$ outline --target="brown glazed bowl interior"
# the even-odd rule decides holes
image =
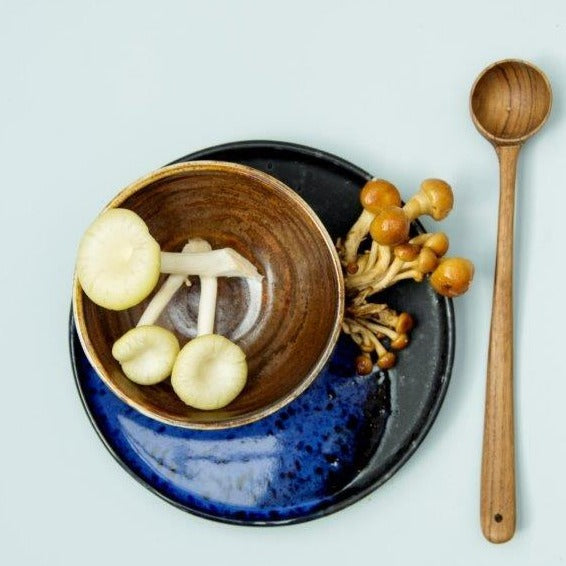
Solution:
[[[235,278],[219,278],[215,332],[234,340],[246,353],[249,371],[245,389],[230,405],[220,410],[202,411],[187,406],[175,395],[169,379],[155,386],[140,386],[127,379],[111,354],[112,344],[136,323],[150,299],[126,311],[110,311],[96,305],[84,295],[75,277],[73,296],[73,308],[79,336],[88,358],[102,379],[123,401],[148,416],[166,423],[188,428],[210,429],[227,428],[253,422],[281,408],[305,390],[322,369],[333,349],[339,335],[344,305],[344,290],[340,264],[331,239],[317,216],[300,197],[280,181],[252,168],[224,162],[198,161],[169,166],[148,175],[123,190],[108,206],[131,209],[144,220],[163,251],[180,251],[189,238],[201,237],[209,241],[213,248],[231,247],[251,261],[265,278],[256,286]],[[199,278],[191,277],[192,285],[180,289],[156,323],[175,332],[182,346],[195,335],[199,293]]]

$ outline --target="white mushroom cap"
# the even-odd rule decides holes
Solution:
[[[86,231],[79,245],[77,261],[77,276],[83,290],[92,301],[99,305],[112,310],[124,310],[139,303],[150,294],[157,283],[160,272],[160,246],[151,235],[144,221],[135,213],[126,209],[117,208],[107,210],[100,215]]]
[[[141,385],[151,385],[161,382],[170,376],[175,360],[180,349],[176,336],[170,331],[158,326],[151,325],[136,327],[128,331],[113,344],[112,355],[120,364],[125,375],[131,380]]]
[[[226,276],[231,277],[244,277],[261,280],[261,276],[254,265],[231,248],[226,248],[198,253],[181,253],[161,252],[158,242],[152,237],[145,222],[135,213],[127,209],[116,208],[104,211],[87,230],[80,243],[77,260],[77,275],[79,283],[88,297],[99,306],[114,310],[124,310],[137,304],[147,297],[157,284],[160,272],[186,275],[196,275],[210,277]]]
[[[244,353],[240,347],[225,337],[214,334],[206,334],[193,339],[184,346],[177,357],[172,372],[171,382],[174,390],[184,403],[198,409],[205,410],[212,410],[224,407],[234,400],[243,389],[247,379],[247,365]]]

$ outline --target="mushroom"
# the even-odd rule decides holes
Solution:
[[[443,259],[431,275],[429,280],[431,285],[436,292],[444,296],[451,297],[456,297],[466,292],[470,285],[474,275],[474,267],[471,261],[464,258],[455,257]]]
[[[410,240],[410,243],[419,246],[423,246],[432,249],[437,257],[443,257],[449,248],[449,241],[447,235],[441,231],[436,233],[426,233],[420,234]]]
[[[371,371],[367,371],[368,356],[372,351],[376,351],[378,355],[378,366],[383,369],[391,368],[396,360],[396,356],[387,350],[380,340],[387,337],[390,342],[390,347],[395,350],[400,350],[406,347],[409,342],[408,334],[413,327],[413,318],[407,313],[403,312],[399,314],[385,304],[371,303],[366,303],[358,306],[350,305],[347,309],[346,317],[343,324],[344,331],[351,336],[362,352],[355,360],[357,370],[360,375],[365,375]]]
[[[396,246],[407,241],[409,237],[410,221],[407,215],[403,209],[397,206],[389,206],[382,209],[375,217],[371,223],[370,228],[370,234],[374,241],[383,246]]]
[[[130,380],[141,385],[151,385],[161,382],[171,375],[172,369],[179,351],[179,342],[173,333],[161,327],[153,325],[133,327],[115,342],[112,349],[112,355],[119,362],[124,373]]]
[[[371,358],[369,354],[365,353],[356,357],[355,362],[356,372],[360,375],[367,375],[371,373],[373,369],[373,363]]]
[[[402,266],[403,270],[415,269],[424,274],[430,273],[435,270],[439,263],[438,257],[430,247],[423,246],[415,260],[406,262]]]
[[[345,333],[350,334],[352,338],[366,354],[374,350],[377,354],[377,364],[380,369],[388,369],[395,365],[396,359],[396,355],[386,349],[374,333],[369,328],[359,323],[361,321],[345,318],[342,327]]]
[[[212,410],[222,408],[234,400],[243,389],[247,380],[247,364],[245,354],[239,346],[225,337],[213,333],[216,307],[217,281],[216,277],[200,276],[201,289],[197,327],[197,337],[186,344],[179,353],[172,370],[171,383],[175,392],[185,404],[201,410]],[[211,247],[205,240],[196,240],[194,244],[194,252]]]
[[[185,404],[201,410],[212,410],[224,407],[234,400],[244,388],[247,378],[247,366],[245,354],[241,348],[227,338],[217,334],[206,334],[193,339],[184,346],[177,357],[172,372],[171,383],[176,393]]]
[[[255,267],[247,260],[231,249],[227,248],[201,253],[181,253],[161,252],[159,245],[151,235],[145,222],[134,212],[123,208],[115,208],[104,211],[87,230],[80,243],[77,260],[77,278],[86,295],[99,306],[114,310],[124,310],[139,303],[148,296],[157,283],[160,272],[187,276],[187,274],[211,276],[244,277],[252,279],[262,279]]]
[[[437,220],[441,220],[445,218],[451,210],[453,206],[453,193],[449,184],[442,180],[438,179],[426,179],[421,184],[419,191],[402,207],[411,221],[421,215],[428,215]]]
[[[344,251],[344,261],[347,266],[356,263],[358,251],[361,242],[367,236],[370,226],[376,215],[385,207],[393,205],[397,206],[401,206],[401,198],[399,192],[395,186],[386,180],[374,178],[365,184],[360,193],[360,200],[363,210],[360,216],[348,233],[343,245]],[[350,270],[354,269],[353,265]]]
[[[393,249],[395,257],[399,259],[404,262],[409,262],[414,261],[418,257],[421,250],[421,246],[417,245],[411,241],[411,242],[398,245]]]

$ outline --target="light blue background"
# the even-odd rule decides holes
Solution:
[[[565,380],[563,368],[563,235],[566,62],[566,4],[560,1],[389,2],[385,1],[185,2],[0,0],[0,203],[2,327],[0,345],[2,372],[0,423],[0,563],[5,564],[197,564],[271,565],[319,563],[551,565],[565,563],[564,524],[566,461]],[[361,502],[333,516],[303,525],[273,529],[240,528],[204,521],[169,506],[134,482],[111,458],[89,425],[72,382],[66,335],[74,257],[78,239],[97,211],[123,186],[174,158],[212,144],[257,138],[293,141],[333,152],[398,185],[407,197],[424,177],[439,176],[453,183],[457,207],[441,227],[450,234],[453,252],[472,258],[478,270],[472,291],[456,303],[457,349],[452,384],[437,422],[416,455],[390,482]],[[474,78],[488,63],[506,57],[528,58],[546,70],[555,90],[555,107],[548,125],[521,155],[517,214],[516,357],[519,518],[517,535],[508,545],[495,547],[483,540],[478,524],[479,479],[485,371],[493,270],[498,177],[495,153],[474,129],[468,114],[468,93]]]

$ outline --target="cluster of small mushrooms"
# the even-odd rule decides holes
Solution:
[[[214,333],[218,277],[236,277],[258,280],[262,278],[254,265],[231,248],[213,250],[205,239],[190,239],[180,253],[162,252],[158,243],[151,235],[145,222],[130,209],[116,208],[104,211],[86,231],[80,243],[77,260],[77,277],[84,292],[96,305],[113,310],[125,310],[143,301],[156,288],[160,273],[170,274],[150,301],[135,327],[129,330],[114,343],[111,354],[120,364],[125,375],[139,385],[153,385],[171,377],[171,384],[178,397],[186,404],[202,410],[218,409],[227,405],[242,391],[247,379],[247,366],[245,354],[238,345],[223,336]],[[176,292],[190,276],[199,276],[201,284],[197,325],[197,337],[189,341],[181,348],[175,334],[157,324],[158,318]]]
[[[409,333],[414,323],[410,313],[398,313],[383,303],[370,301],[376,294],[402,280],[428,281],[436,292],[447,297],[454,297],[467,292],[475,270],[470,260],[458,257],[444,258],[449,246],[448,237],[443,232],[425,233],[410,238],[410,223],[421,215],[427,215],[438,221],[444,219],[453,208],[453,193],[449,184],[439,179],[427,179],[423,181],[418,192],[403,205],[398,189],[388,181],[374,178],[366,183],[359,194],[363,211],[344,239],[338,241],[337,247],[343,266],[346,290],[346,311],[342,328],[360,348],[361,354],[355,359],[356,371],[363,376],[372,372],[374,365],[372,355],[375,351],[379,369],[388,369],[395,365],[397,357],[394,351],[404,349],[409,344]],[[371,245],[364,244],[368,234],[371,238]],[[387,340],[389,349],[384,345]]]

